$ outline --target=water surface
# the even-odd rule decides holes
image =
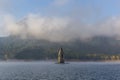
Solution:
[[[69,64],[55,64],[55,62],[0,62],[0,80],[120,80],[120,63],[118,62],[69,62]]]

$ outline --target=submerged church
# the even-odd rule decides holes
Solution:
[[[58,63],[64,63],[64,53],[62,48],[60,48],[58,52]]]

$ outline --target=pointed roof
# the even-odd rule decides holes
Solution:
[[[64,54],[63,49],[61,47],[59,50],[59,53]]]

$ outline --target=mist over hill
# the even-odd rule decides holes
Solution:
[[[112,18],[101,21],[95,21],[94,23],[90,24],[83,21],[80,17],[70,16],[63,17],[57,16],[43,16],[39,14],[29,14],[22,18],[20,19],[22,20],[17,20],[11,15],[6,16],[4,19],[4,29],[5,35],[10,35],[7,37],[1,37],[0,40],[0,58],[3,59],[20,59],[39,60],[56,59],[57,57],[57,51],[61,46],[64,50],[65,54],[65,59],[69,59],[69,60],[73,59],[80,60],[119,60],[120,58],[120,51],[119,46],[120,48],[120,42],[119,21],[120,21],[119,17]],[[78,16],[80,15],[75,15]]]
[[[69,59],[84,60],[93,60],[110,59],[119,59],[120,53],[120,40],[117,40],[111,37],[107,37],[103,36],[95,37],[89,40],[84,41],[79,39],[73,40],[75,41],[63,42],[52,42],[45,40],[29,39],[21,39],[17,37],[13,36],[8,36],[10,37],[1,37],[0,40],[0,59],[14,59],[37,60],[55,59],[57,58],[57,50],[61,47],[63,48],[65,55],[65,59]]]

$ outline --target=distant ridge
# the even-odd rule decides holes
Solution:
[[[9,59],[29,59],[38,60],[45,59],[43,60],[52,59],[56,59],[57,55],[57,50],[61,45],[64,49],[65,53],[65,58],[68,59],[88,60],[93,60],[110,59],[119,59],[120,55],[120,40],[117,40],[113,38],[109,37],[99,36],[101,37],[95,37],[90,40],[86,41],[85,42],[77,39],[73,41],[67,42],[62,42],[56,43],[58,42],[52,42],[45,40],[38,40],[30,38],[28,39],[20,39],[19,37],[15,36],[11,36],[7,37],[0,37],[0,59],[4,59],[5,57],[5,55],[7,55]]]

